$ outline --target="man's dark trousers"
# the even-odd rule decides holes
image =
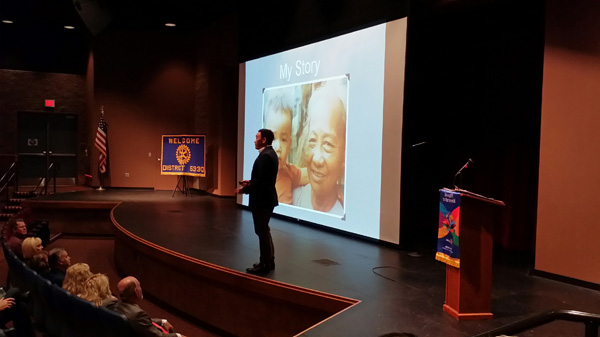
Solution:
[[[274,261],[274,248],[272,238],[270,231],[269,222],[271,216],[273,212],[274,207],[257,207],[252,209],[252,213],[255,232],[259,238],[260,258],[260,263],[266,265],[271,265]]]

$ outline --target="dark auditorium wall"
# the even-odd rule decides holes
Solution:
[[[108,124],[108,135],[110,170],[110,183],[105,185],[116,187],[133,187],[163,189],[172,189],[176,181],[176,176],[161,176],[159,171],[161,134],[193,133],[195,54],[191,37],[149,32],[116,30],[97,37],[93,46],[94,68],[94,107],[90,114],[89,130],[96,130],[99,121],[100,107],[104,105],[105,117]],[[95,174],[98,159],[98,153],[95,149],[91,165]],[[89,143],[93,144],[95,132],[90,132]],[[97,174],[94,175],[94,185],[98,185]]]
[[[207,177],[194,179],[191,186],[218,195],[231,195],[235,187],[235,158],[237,95],[237,36],[235,28],[236,17],[230,17],[219,21],[199,33],[174,33],[167,31],[141,31],[113,30],[96,38],[93,48],[94,106],[91,112],[89,127],[92,131],[89,139],[91,145],[98,123],[100,106],[104,106],[106,120],[109,125],[110,187],[136,187],[169,190],[174,188],[178,177],[160,175],[161,134],[206,134],[206,159]],[[90,160],[94,172],[97,165],[98,156],[96,150]],[[232,29],[223,29],[222,25],[226,25]],[[99,183],[95,177],[94,186]]]
[[[72,74],[4,69],[0,69],[0,120],[0,154],[17,154],[17,115],[19,111],[58,113],[68,113],[78,115],[79,148],[78,157],[78,182],[82,183],[83,175],[88,167],[85,153],[87,134],[87,103],[85,93],[86,88],[85,75]],[[52,109],[44,107],[44,99],[55,99],[56,107]],[[6,158],[0,158],[3,162],[0,171],[5,172],[4,162]]]
[[[237,142],[238,76],[237,15],[229,15],[209,26],[199,34],[197,42],[198,54],[195,85],[194,132],[206,135],[206,161],[207,177],[194,180],[194,187],[216,195],[225,196],[233,196],[236,185],[235,177]]]
[[[438,189],[445,187],[452,188],[455,173],[471,158],[475,161],[456,181],[459,186],[470,191],[505,202],[502,224],[494,229],[494,240],[499,252],[517,253],[521,261],[534,262],[538,163],[543,60],[543,45],[544,0],[525,1],[505,0],[501,1],[432,1],[435,5],[417,1],[411,2],[411,15],[409,15],[403,136],[401,239],[402,246],[408,249],[436,250],[439,197]]]
[[[577,0],[577,7],[567,0],[548,0],[546,14],[546,37],[542,110],[538,207],[537,223],[536,270],[594,283],[600,284],[600,246],[597,239],[600,234],[598,223],[598,193],[600,185],[600,101],[598,96],[600,89],[600,23],[597,19],[600,12],[600,2],[593,0]]]

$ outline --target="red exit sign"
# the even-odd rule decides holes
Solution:
[[[55,106],[55,100],[51,99],[45,99],[44,104],[45,107],[54,108]]]

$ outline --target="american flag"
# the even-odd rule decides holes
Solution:
[[[101,115],[99,124],[96,135],[95,142],[95,147],[100,151],[98,166],[99,171],[103,174],[106,172],[107,162],[107,130],[106,123],[104,119],[104,111],[102,106],[101,111]]]

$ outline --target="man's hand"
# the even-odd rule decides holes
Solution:
[[[14,298],[3,298],[5,299],[0,299],[0,311],[10,308],[14,305],[15,301]]]
[[[240,187],[236,188],[235,191],[236,194],[240,194],[244,193],[242,191],[243,187],[245,187],[249,185],[250,181],[248,180],[242,180],[244,181],[239,181],[239,183]]]
[[[171,324],[167,321],[165,320],[164,324],[161,326],[170,333],[173,333],[174,329],[172,325],[173,324]]]

